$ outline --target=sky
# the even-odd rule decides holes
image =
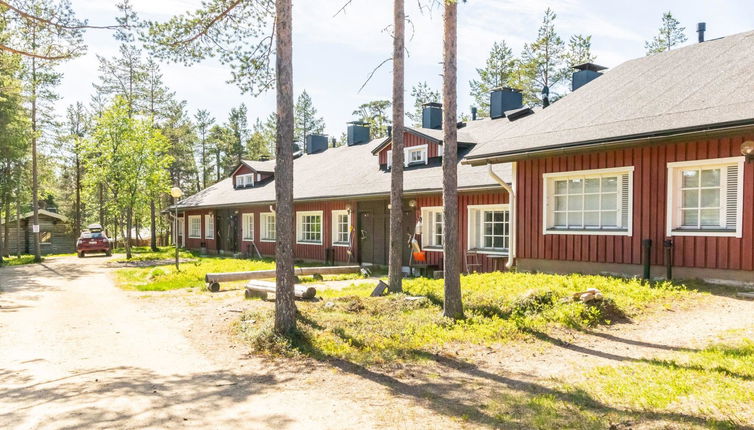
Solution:
[[[686,29],[687,43],[696,43],[696,22],[707,22],[707,40],[754,29],[754,3],[750,0],[682,1],[639,0],[629,1],[580,0],[471,0],[459,4],[458,77],[459,107],[470,110],[469,81],[477,76],[476,68],[483,66],[493,42],[505,40],[517,55],[535,37],[544,11],[550,6],[557,14],[556,29],[565,41],[573,34],[592,34],[592,47],[598,65],[613,67],[627,60],[645,55],[644,43],[657,33],[662,12],[670,10]],[[358,91],[372,70],[392,54],[392,41],[385,29],[392,21],[392,0],[354,0],[343,13],[335,14],[347,0],[293,0],[294,88],[296,95],[306,89],[318,111],[325,120],[327,134],[340,137],[357,106],[370,100],[391,98],[392,68],[389,63],[378,71],[362,91]],[[212,59],[190,67],[179,64],[161,63],[165,82],[182,99],[187,101],[190,112],[205,108],[221,123],[226,121],[231,108],[243,102],[248,106],[250,124],[258,118],[266,118],[275,108],[274,90],[257,97],[242,94],[233,84],[228,84],[229,69]],[[418,10],[418,0],[407,0],[405,9],[410,23],[407,27],[406,90],[407,111],[414,105],[409,93],[414,84],[424,81],[439,91],[442,86],[442,14],[439,9],[430,13]],[[97,55],[108,57],[117,55],[118,43],[109,31],[89,30],[85,36],[89,53],[60,66],[64,76],[59,92],[62,98],[56,109],[61,115],[67,105],[80,101],[88,103],[93,90],[92,83],[97,81]],[[165,20],[174,14],[194,9],[200,4],[200,0],[131,0],[136,12],[145,19]],[[117,12],[115,0],[71,0],[77,16],[86,19],[93,25],[113,24]]]

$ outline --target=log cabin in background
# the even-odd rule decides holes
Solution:
[[[611,70],[592,64],[578,65],[573,74],[573,92],[545,109],[523,107],[521,93],[509,88],[496,89],[490,96],[490,118],[459,125],[460,259],[466,271],[504,270],[514,265],[520,269],[565,272],[662,275],[671,267],[676,277],[754,282],[754,162],[750,154],[754,153],[754,93],[750,74],[754,67],[754,32],[747,32],[625,62]],[[297,259],[383,265],[387,264],[390,137],[370,140],[368,124],[348,123],[348,146],[329,149],[326,136],[308,136],[301,155],[294,161],[296,255]],[[182,244],[187,248],[254,255],[255,245],[262,255],[274,255],[274,162],[244,162],[230,177],[180,202]],[[430,264],[442,267],[442,105],[431,103],[424,106],[422,127],[405,129],[405,236],[418,238]],[[403,261],[408,267],[412,255],[407,245]]]

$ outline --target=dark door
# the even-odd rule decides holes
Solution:
[[[234,253],[238,252],[237,222],[238,216],[229,210],[218,210],[215,217],[216,221],[216,246],[218,252],[227,252]]]
[[[374,201],[372,202],[364,202],[359,204],[359,238],[360,262],[365,263],[370,263],[376,265],[387,265],[388,253],[388,223],[389,219],[386,201]]]
[[[410,262],[410,240],[413,236],[415,228],[416,222],[416,216],[414,210],[408,210],[403,213],[403,238],[402,248],[403,252],[402,257],[402,263],[404,266],[408,266]]]

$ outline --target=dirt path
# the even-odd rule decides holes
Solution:
[[[627,363],[667,352],[697,348],[727,329],[754,327],[754,302],[723,296],[708,297],[702,306],[664,311],[638,324],[622,324],[588,334],[538,335],[539,340],[525,344],[508,344],[495,348],[473,348],[435,357],[433,364],[397,365],[384,369],[368,369],[343,362],[318,363],[289,360],[266,360],[252,356],[228,334],[231,323],[254,302],[244,301],[239,290],[215,294],[186,290],[158,293],[125,292],[115,287],[108,275],[107,260],[65,258],[40,265],[0,268],[0,428],[24,429],[103,428],[246,428],[254,429],[485,428],[501,425],[501,417],[491,416],[484,405],[491,401],[545,393],[557,394],[553,377],[565,377],[591,365]],[[514,415],[502,418],[504,428],[526,428]]]
[[[143,306],[113,285],[106,273],[105,259],[62,258],[44,264],[0,269],[0,413],[0,429],[129,428],[379,428],[391,423],[404,427],[385,406],[398,406],[405,428],[413,428],[413,419],[432,425],[448,419],[428,412],[414,397],[391,396],[388,387],[350,375],[316,367],[312,371],[297,367],[283,368],[278,364],[249,358],[239,363],[240,352],[235,354],[235,366],[227,367],[218,364],[232,360],[217,360],[200,351],[184,334],[187,327],[158,308]]]

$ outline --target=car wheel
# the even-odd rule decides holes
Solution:
[[[112,256],[112,252],[113,251],[110,250],[106,251],[106,255],[107,257],[111,257]]]
[[[82,252],[78,252],[78,258],[82,258],[84,257],[84,253]]]

